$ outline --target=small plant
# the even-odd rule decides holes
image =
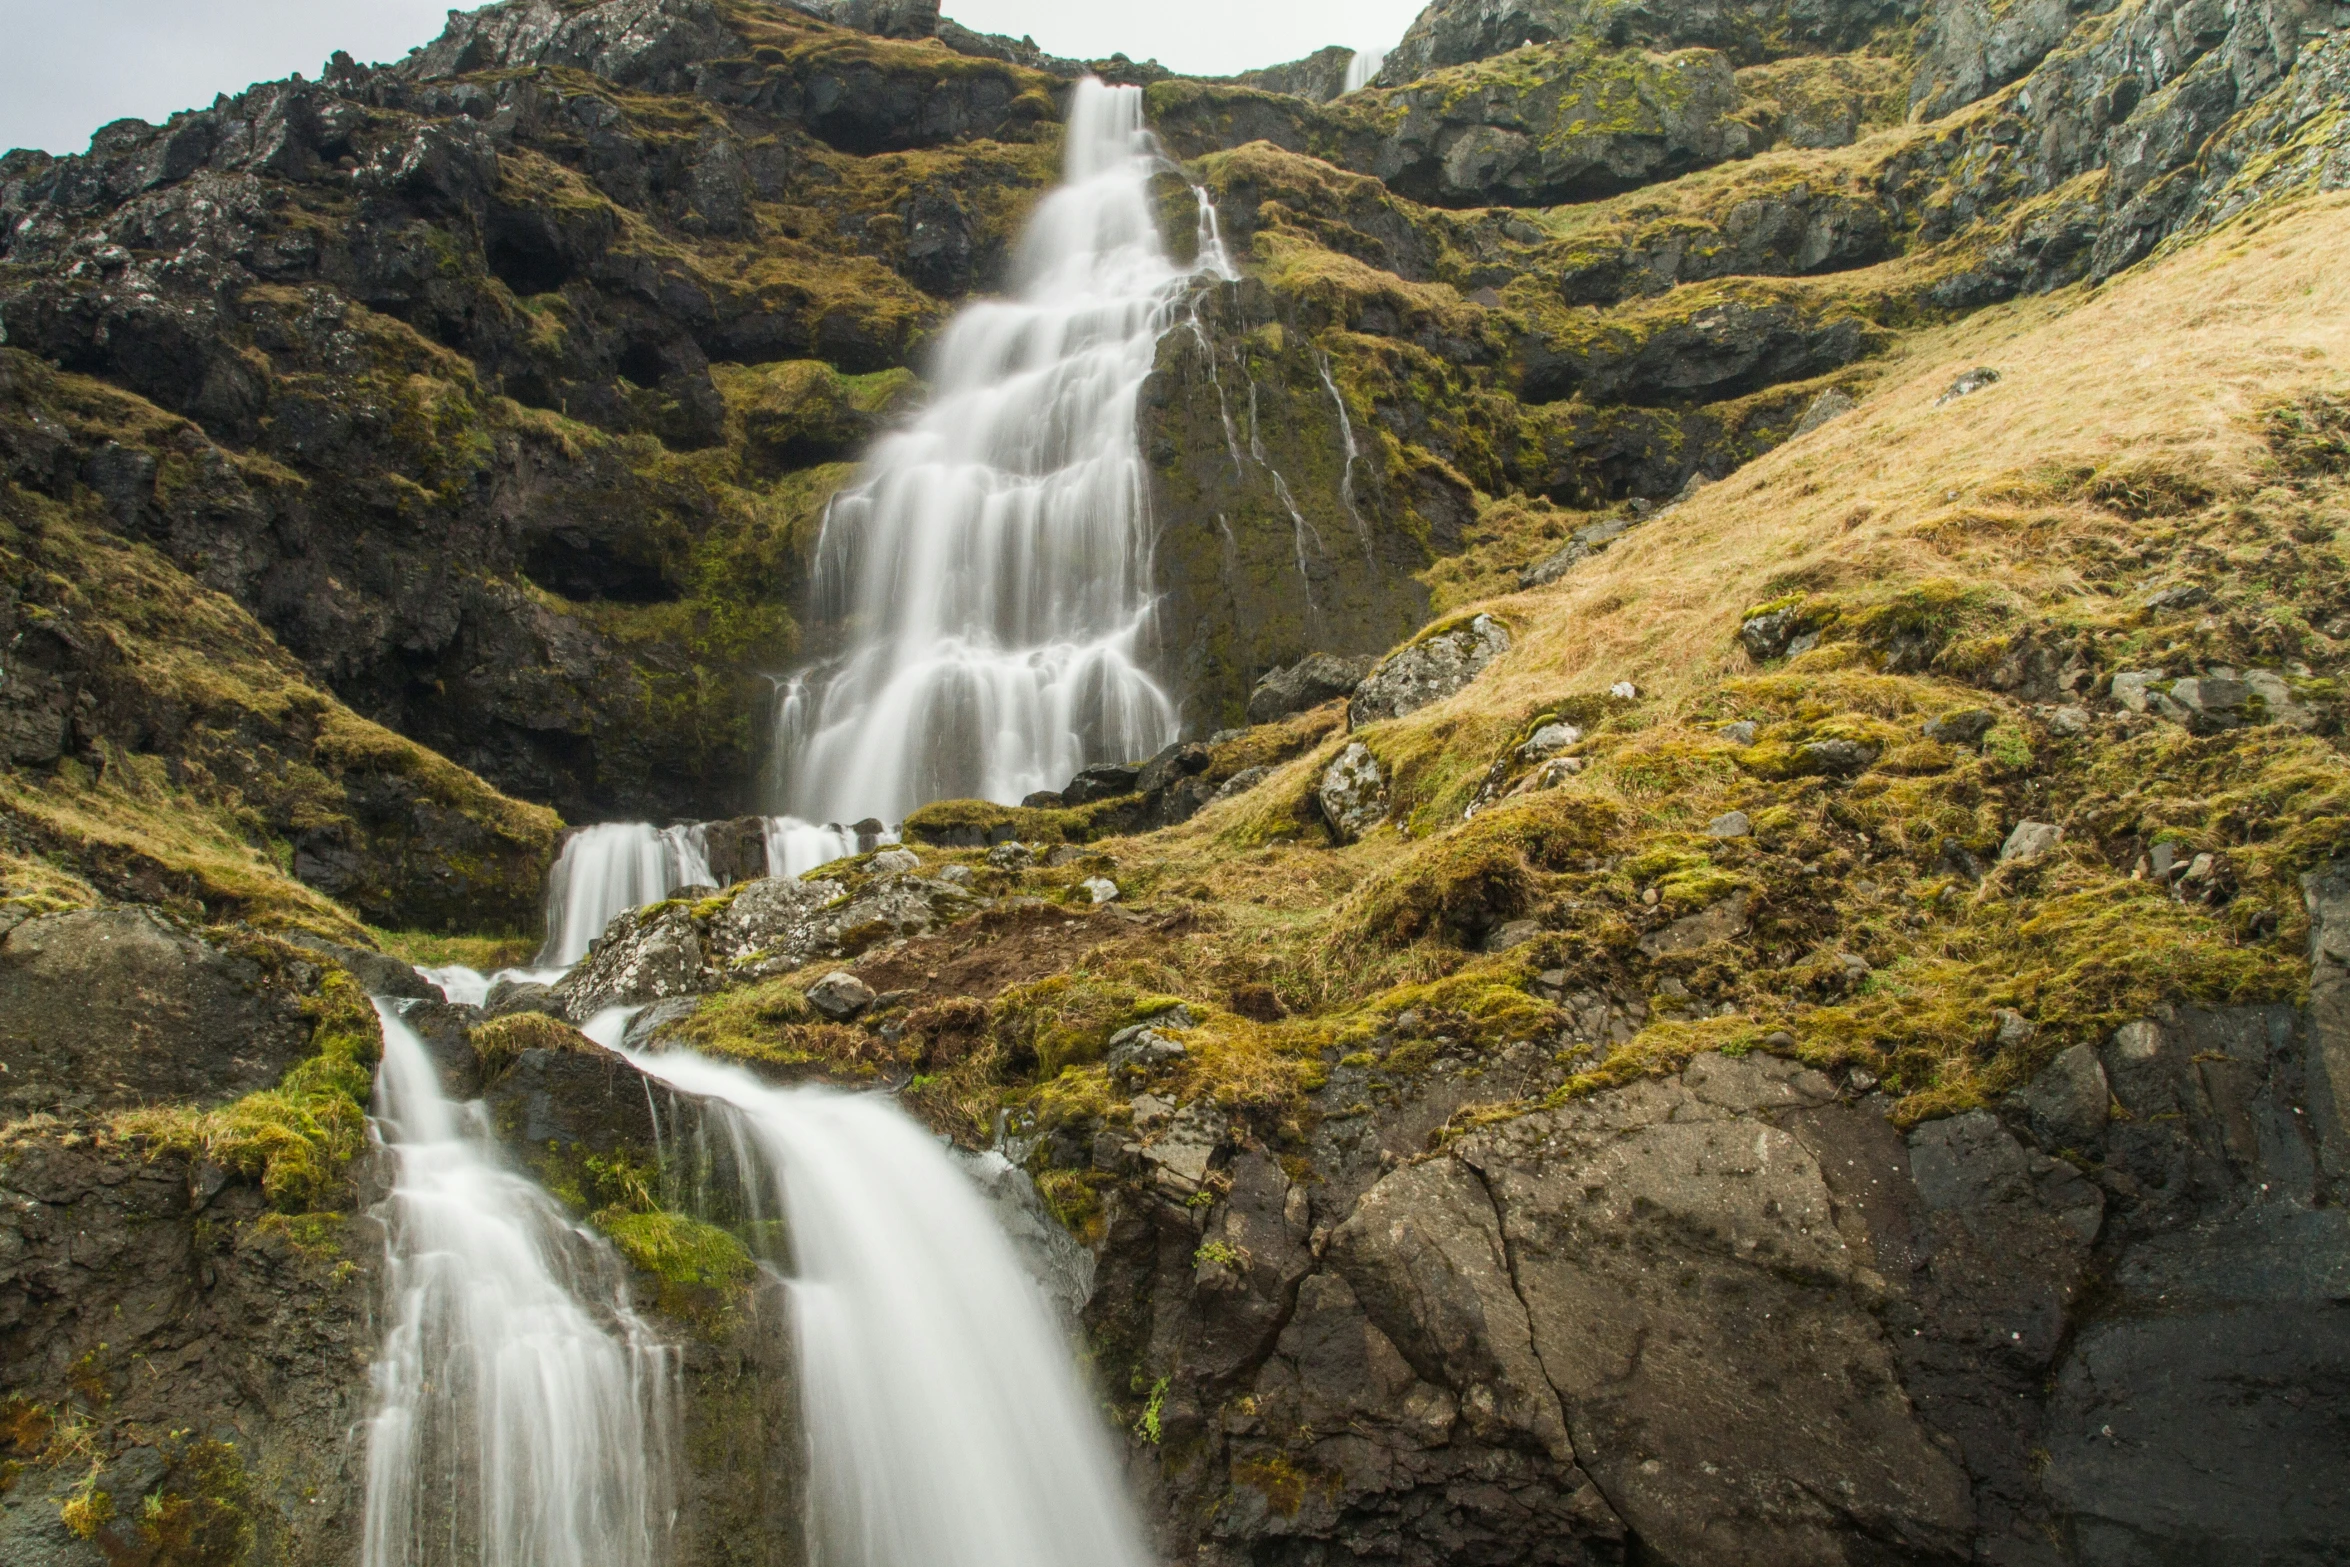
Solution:
[[[1229,1243],[1219,1240],[1203,1243],[1194,1253],[1194,1267],[1218,1265],[1237,1270],[1245,1264],[1245,1255]]]
[[[1169,1377],[1160,1376],[1151,1387],[1145,1406],[1133,1428],[1135,1434],[1152,1445],[1159,1445],[1162,1437],[1161,1420],[1165,1397],[1170,1385]]]

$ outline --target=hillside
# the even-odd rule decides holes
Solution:
[[[453,1094],[483,1094],[514,1162],[619,1249],[639,1308],[683,1346],[679,1562],[799,1562],[800,1443],[751,1216],[710,1207],[638,1069],[575,1031],[624,1006],[631,1049],[695,1048],[780,1081],[887,1087],[938,1133],[1026,1170],[1160,1558],[1222,1563],[2313,1563],[2337,1559],[2350,1487],[2350,1226],[2350,990],[2350,379],[2350,37],[2331,6],[1702,5],[1436,0],[1367,90],[1338,96],[1335,57],[1212,82],[975,35],[920,4],[507,0],[401,63],[261,86],[158,126],[107,126],[84,157],[0,159],[0,1099],[0,1554],[70,1564],[354,1561],[382,1170],[363,1129],[377,1047],[361,990],[405,995]],[[845,645],[809,581],[818,528],[869,439],[915,409],[945,320],[1005,284],[1083,73],[1137,86],[1171,165],[1152,195],[1177,253],[1220,235],[1238,276],[1192,280],[1140,399],[1159,608],[1151,666],[1181,702],[1185,744],[1021,805],[941,800],[904,823],[906,846],[629,914],[567,979],[448,1006],[403,964],[523,950],[565,823],[743,817],[768,801],[776,677]]]

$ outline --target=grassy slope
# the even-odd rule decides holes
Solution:
[[[1864,407],[1755,463],[1547,590],[1487,602],[1518,633],[1515,649],[1458,697],[1362,735],[1393,773],[1404,826],[1332,849],[1304,802],[1337,737],[1254,792],[1171,831],[1116,847],[1121,879],[1147,906],[1190,907],[1188,935],[1144,964],[1104,948],[1085,961],[1094,978],[1219,1003],[1240,983],[1271,982],[1295,1015],[1271,1027],[1216,1010],[1195,1036],[1191,1088],[1281,1118],[1336,1051],[1358,1049],[1407,1006],[1423,1029],[1495,1041],[1537,1036],[1560,1020],[1525,984],[1546,968],[1656,1006],[1639,1039],[1570,1083],[1571,1093],[1677,1063],[1698,1047],[1769,1048],[1883,1075],[1912,1119],[1968,1106],[2015,1085],[2054,1053],[2160,1003],[2297,998],[2306,981],[2297,875],[2350,846],[2350,776],[2332,742],[2285,727],[2198,737],[2104,707],[2086,739],[2052,734],[2047,713],[1996,689],[2021,662],[2083,665],[2082,698],[2119,668],[2328,666],[2337,644],[2319,633],[2345,584],[2338,367],[2350,353],[2350,280],[2328,262],[2350,234],[2350,200],[2329,197],[2271,213],[2106,286],[2004,306],[1902,343]],[[1461,821],[1490,767],[1544,715],[1561,711],[1593,730],[1582,778]],[[1749,608],[1790,601],[1824,641],[1794,663],[1757,671],[1735,635]],[[1669,919],[1743,896],[1753,929],[1737,942],[1652,958],[1638,939]],[[1948,840],[1987,863],[2019,819],[2065,823],[2068,842],[2039,864],[1998,868],[1979,885],[1949,869]],[[2133,875],[2139,854],[2163,838],[2218,857],[2213,884],[2188,899]],[[1803,775],[1802,744],[1840,736],[1878,745],[1880,762],[1851,780]],[[1098,1070],[1078,1066],[1036,1095],[1048,1113],[1117,1112]],[[1968,707],[1999,720],[1979,753],[1924,740],[1922,721]],[[1534,944],[1490,958],[1462,945],[1475,926],[1524,914],[1547,927]],[[2198,611],[2152,615],[2144,593],[2188,573],[2216,596]],[[1954,375],[1980,364],[2002,371],[1997,386],[1937,409]],[[1753,839],[1717,844],[1701,827],[1734,806],[1757,822]],[[1746,749],[1713,732],[1736,718],[1763,726]],[[2019,1013],[2029,1037],[1999,1040],[2000,1010]],[[2333,690],[2320,678],[2299,691],[2321,713]],[[1634,704],[1602,695],[1624,679],[1643,690]]]

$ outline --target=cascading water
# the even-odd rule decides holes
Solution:
[[[1140,91],[1080,82],[1068,117],[1066,182],[1042,204],[1018,248],[1015,297],[970,306],[946,330],[934,365],[934,399],[915,424],[876,446],[860,483],[831,504],[816,554],[818,614],[847,625],[846,651],[788,686],[776,726],[786,810],[807,820],[899,819],[932,799],[978,797],[1008,803],[1064,783],[1087,763],[1147,757],[1178,737],[1177,705],[1145,671],[1154,594],[1137,397],[1186,286],[1199,275],[1232,275],[1210,226],[1192,269],[1173,263],[1154,223],[1149,179],[1167,166],[1144,126]]]
[[[1388,51],[1384,49],[1368,49],[1355,53],[1349,63],[1342,94],[1356,92],[1369,85],[1383,67]]]
[[[811,1470],[810,1558],[826,1567],[1142,1567],[1145,1558],[1099,1419],[1081,1392],[1050,1309],[975,1186],[931,1137],[882,1096],[768,1087],[740,1070],[683,1054],[634,1057],[647,1073],[730,1110],[731,1160],[745,1217],[783,1219]]]
[[[377,1002],[386,1047],[377,1087],[378,1124],[399,1164],[389,1205],[390,1261],[387,1277],[389,1333],[373,1374],[378,1409],[369,1427],[362,1567],[658,1567],[672,1515],[669,1454],[676,1394],[674,1356],[629,1309],[619,1260],[526,1179],[499,1167],[480,1110],[448,1103],[424,1045],[394,1010]]]
[[[708,863],[704,829],[696,825],[663,829],[640,823],[614,823],[588,827],[570,836],[550,876],[548,891],[548,936],[537,960],[542,969],[565,969],[579,962],[615,916],[663,899],[680,887],[710,884],[714,879]]]

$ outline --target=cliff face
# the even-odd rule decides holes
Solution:
[[[1330,66],[1208,83],[1115,59],[1182,168],[1158,193],[1180,250],[1209,208],[1242,276],[1187,296],[1142,401],[1168,673],[1198,744],[1083,778],[1051,809],[943,802],[907,824],[913,847],[626,918],[569,984],[495,1009],[649,1005],[637,1046],[690,1045],[777,1077],[887,1086],[945,1135],[1007,1152],[1092,1265],[1083,1328],[1163,1555],[1228,1563],[2320,1562],[2350,1533],[2344,1232],[2350,599],[2345,14],[2332,6],[1645,5],[1439,0],[1368,91],[1333,97]],[[731,814],[753,798],[768,674],[795,656],[806,551],[862,439],[919,394],[922,345],[958,300],[1001,282],[1008,241],[1055,171],[1070,63],[904,4],[518,0],[464,16],[405,64],[262,87],[161,127],[109,126],[85,157],[0,164],[0,1057],[9,1066],[0,1241],[0,1537],[52,1561],[348,1561],[372,1260],[361,1114],[373,1054],[334,963],[406,984],[364,925],[486,932],[523,923],[563,816]],[[688,1211],[638,1079],[554,1018],[432,1009],[435,1042],[535,1174],[632,1262],[635,1293],[687,1352],[685,1561],[795,1561],[792,1389],[736,1214]],[[846,968],[874,999],[819,1015],[808,992]]]

